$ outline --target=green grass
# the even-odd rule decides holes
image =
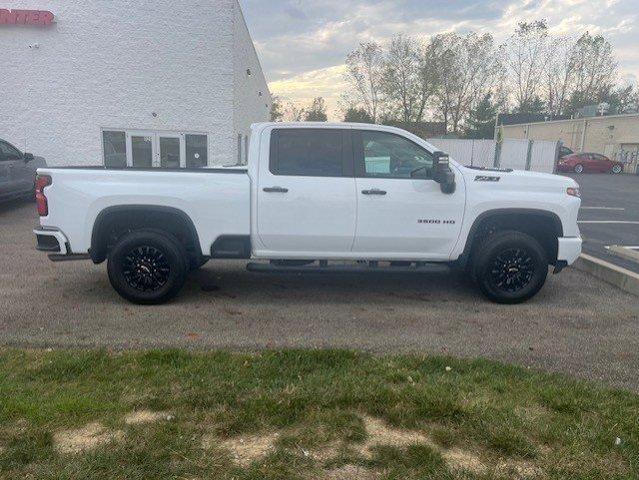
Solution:
[[[174,350],[122,353],[99,351],[40,351],[0,350],[0,478],[75,479],[89,478],[128,479],[158,478],[283,479],[342,478],[354,469],[373,478],[404,479],[481,479],[498,478],[639,479],[639,395],[483,360],[472,361],[422,356],[377,356],[345,351],[269,351],[258,354],[196,353]],[[106,432],[117,432],[110,441],[73,453],[60,452],[60,432],[81,428],[99,421]],[[245,437],[244,445],[276,433],[272,446],[242,461],[230,443]],[[392,435],[375,437],[367,419],[377,419],[392,432],[419,436],[406,442],[395,442]],[[139,410],[167,413],[159,420],[130,425],[125,422],[126,415]],[[481,463],[482,468],[463,468],[449,460],[449,452],[463,452]]]

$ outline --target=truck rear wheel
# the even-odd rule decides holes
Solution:
[[[512,304],[521,303],[535,296],[544,285],[548,274],[548,264],[547,255],[541,244],[533,237],[522,232],[514,231],[502,231],[485,238],[475,252],[473,262],[473,275],[481,291],[486,297],[495,302],[505,304]]]
[[[152,230],[140,230],[125,234],[110,251],[108,257],[108,273],[111,284],[120,296],[133,303],[150,305],[163,303],[174,297],[184,285],[189,268],[188,258],[184,247],[175,237],[168,233]]]

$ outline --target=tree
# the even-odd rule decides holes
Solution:
[[[425,92],[421,84],[421,76],[419,56],[419,45],[414,39],[401,35],[394,37],[384,58],[384,75],[382,83],[382,90],[387,99],[387,107],[389,111],[386,116],[394,117],[406,125],[419,122],[423,119],[427,100],[430,93]]]
[[[547,77],[546,103],[548,113],[552,116],[562,115],[566,112],[570,98],[575,88],[576,72],[576,62],[577,58],[575,41],[565,36],[551,39],[550,57],[548,66]]]
[[[502,70],[492,36],[488,34],[480,35],[473,33],[462,36],[455,33],[435,35],[429,46],[430,68],[435,68],[440,74],[437,80],[436,107],[447,128],[452,127],[453,132],[458,133],[473,107],[495,86]]]
[[[535,115],[536,114],[542,114],[547,112],[546,106],[541,98],[537,96],[533,98],[528,99],[525,103],[519,105],[516,109],[516,113],[523,113]]]
[[[294,122],[299,122],[303,120],[306,114],[306,110],[298,105],[294,103],[289,101],[284,109],[284,113],[283,118],[285,121]]]
[[[477,139],[491,139],[494,137],[495,123],[497,112],[497,106],[492,102],[492,93],[486,93],[477,106],[470,111],[467,122],[465,134],[466,138]]]
[[[373,119],[367,111],[366,109],[362,108],[351,107],[346,110],[344,118],[344,122],[363,123],[375,123]]]
[[[611,44],[600,35],[592,36],[586,31],[577,41],[575,49],[576,80],[575,87],[575,91],[579,97],[585,101],[598,100],[601,94],[610,90],[615,83],[617,72],[617,65]]]
[[[283,120],[284,116],[284,110],[283,101],[281,97],[277,96],[273,96],[270,111],[270,120],[273,122],[279,122]]]
[[[380,45],[374,42],[361,43],[358,48],[348,55],[346,61],[347,69],[346,78],[351,87],[350,95],[346,95],[348,99],[352,96],[354,101],[348,102],[358,104],[367,114],[372,120],[374,124],[377,121],[382,100],[382,82],[384,71],[384,66],[382,49]]]
[[[326,122],[327,118],[325,100],[321,97],[316,97],[309,108],[305,110],[304,117],[305,121]]]
[[[575,114],[581,107],[607,101],[612,94],[617,76],[617,64],[611,44],[604,39],[601,35],[593,36],[587,32],[574,41],[564,37],[556,39],[552,42],[552,51],[551,60],[548,71],[548,85],[547,98],[548,112],[554,115],[563,114]]]
[[[551,58],[551,52],[547,24],[544,19],[531,22],[520,22],[517,28],[504,46],[504,62],[511,80],[516,109],[521,110],[534,102],[536,97],[541,97],[543,93],[543,87],[546,83],[545,77]]]
[[[603,101],[609,104],[612,112],[613,111],[620,114],[633,113],[639,112],[639,92],[634,85],[631,84],[626,86],[621,85],[610,91],[607,97]]]

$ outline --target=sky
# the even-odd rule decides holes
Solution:
[[[603,35],[613,44],[620,66],[621,80],[636,83],[639,79],[639,0],[363,0],[240,0],[251,33],[272,93],[302,104],[308,104],[315,96],[323,96],[327,102],[330,117],[335,120],[340,115],[338,103],[341,94],[347,87],[344,78],[346,55],[357,47],[360,42],[374,41],[385,44],[396,34],[401,33],[423,38],[439,33],[454,31],[460,33],[474,31],[493,34],[498,43],[505,41],[518,22],[546,18],[552,33],[578,35],[586,31]]]

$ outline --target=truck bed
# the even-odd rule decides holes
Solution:
[[[93,226],[99,214],[109,208],[123,208],[127,206],[155,206],[159,208],[180,210],[191,219],[197,232],[203,254],[208,255],[211,245],[221,235],[250,235],[250,179],[245,168],[185,169],[126,169],[95,167],[51,167],[38,169],[38,174],[51,176],[52,184],[45,189],[49,207],[49,215],[40,219],[43,228],[51,227],[60,230],[68,240],[71,252],[78,254],[87,253],[91,245]]]

